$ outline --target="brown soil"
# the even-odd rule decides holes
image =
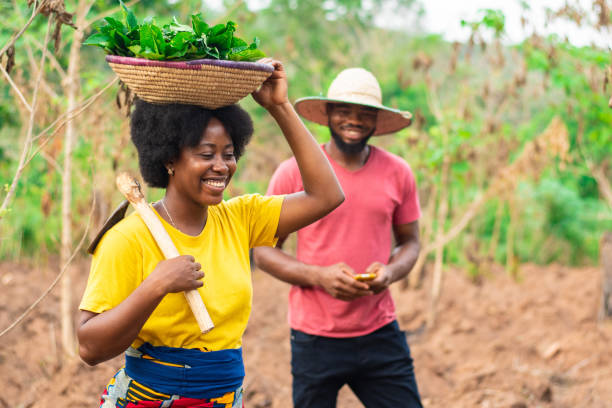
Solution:
[[[612,407],[612,322],[597,325],[596,319],[599,296],[600,273],[596,267],[575,269],[553,265],[545,267],[523,265],[519,282],[510,279],[501,270],[493,271],[478,284],[471,282],[461,270],[447,269],[435,328],[418,333],[427,315],[429,281],[427,277],[422,289],[402,291],[398,283],[393,288],[400,324],[404,330],[417,333],[409,336],[419,385],[425,407],[556,407]],[[57,287],[19,326],[0,339],[0,368],[4,379],[0,400],[0,407],[95,407],[105,384],[122,362],[121,357],[91,368],[76,359],[63,359],[60,344],[58,293]],[[255,297],[253,314],[244,341],[248,408],[291,407],[290,357],[286,313],[288,286],[260,272],[254,274]],[[41,294],[55,276],[53,268],[36,268],[4,262],[0,267],[0,331],[8,326]],[[88,261],[76,264],[74,276],[75,310],[86,280]],[[343,388],[340,394],[338,408],[361,407],[349,389]]]

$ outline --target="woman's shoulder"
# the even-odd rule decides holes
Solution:
[[[99,245],[110,246],[119,249],[138,245],[139,241],[138,237],[144,233],[148,233],[147,227],[139,215],[134,212],[121,220],[107,231],[102,238]]]

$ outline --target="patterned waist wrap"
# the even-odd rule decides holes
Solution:
[[[158,392],[192,398],[213,398],[238,389],[242,384],[245,374],[241,349],[230,349],[204,352],[197,349],[187,349],[167,347],[155,347],[148,343],[144,343],[138,350],[131,348],[127,349],[125,371],[128,376],[140,383],[144,384]]]

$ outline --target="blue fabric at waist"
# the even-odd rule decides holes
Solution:
[[[195,349],[187,349],[167,347],[155,347],[146,342],[137,351],[163,362],[181,365],[181,367],[168,366],[148,359],[134,356],[126,352],[126,365],[125,370],[128,376],[158,392],[190,398],[216,398],[233,391],[242,385],[245,373],[242,357],[242,349],[234,349],[206,352]]]

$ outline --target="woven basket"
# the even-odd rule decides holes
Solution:
[[[274,69],[271,65],[261,63],[206,59],[187,61],[159,61],[137,58],[107,55],[106,60],[117,75],[139,98],[151,103],[165,104],[176,103],[197,105],[212,109],[234,104],[255,90],[270,76]]]

